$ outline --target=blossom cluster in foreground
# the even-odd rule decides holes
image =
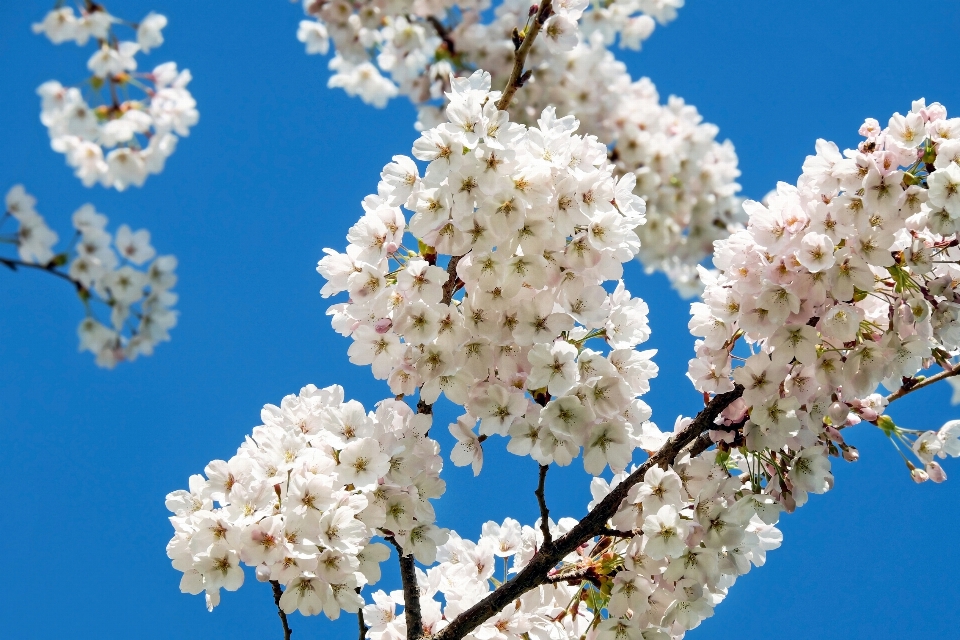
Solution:
[[[774,525],[780,512],[771,499],[744,486],[745,474],[729,476],[710,456],[685,459],[669,470],[651,469],[640,484],[634,486],[612,523],[626,532],[595,538],[564,558],[541,585],[484,622],[468,636],[476,639],[541,637],[576,638],[593,633],[598,640],[638,639],[663,640],[678,638],[709,616],[739,576],[764,563],[767,551],[779,547],[783,535]],[[477,542],[465,539],[452,532],[438,554],[439,564],[418,574],[425,633],[432,634],[490,593],[500,583],[525,567],[544,544],[540,526],[523,526],[509,518],[501,524],[487,521]],[[396,608],[404,604],[402,593],[377,591],[363,611],[370,640],[406,639],[406,621]],[[594,505],[627,475],[618,473],[610,484],[598,478],[593,480]],[[568,532],[578,521],[567,517],[548,525],[554,539]]]
[[[672,96],[664,105],[650,79],[632,80],[624,65],[608,49],[618,38],[621,45],[636,49],[653,32],[655,21],[670,22],[682,2],[627,2],[595,3],[573,0],[553,3],[553,14],[545,23],[529,54],[532,76],[515,98],[514,120],[533,125],[547,106],[553,106],[559,116],[574,115],[585,130],[611,146],[610,156],[619,174],[634,173],[637,179],[635,192],[647,202],[647,225],[636,228],[643,244],[638,256],[648,270],[663,270],[682,294],[696,294],[701,288],[696,266],[712,253],[712,243],[742,226],[736,154],[730,142],[718,143],[716,125],[704,123],[695,108]],[[534,9],[525,0],[510,0],[497,5],[492,21],[483,22],[488,3],[415,4],[413,17],[392,4],[375,1],[352,4],[304,2],[305,10],[317,20],[303,21],[298,34],[310,53],[327,53],[331,35],[337,52],[330,64],[336,72],[329,83],[380,107],[400,92],[420,107],[419,126],[426,129],[444,121],[441,103],[451,75],[464,77],[479,67],[491,73],[496,87],[505,82],[513,67],[517,42],[513,32],[528,33]],[[450,4],[456,4],[459,13],[449,12]]]
[[[696,108],[671,95],[664,105],[653,82],[646,78],[633,81],[625,65],[614,57],[603,34],[595,31],[590,39],[582,39],[572,50],[556,52],[547,47],[549,40],[536,40],[529,58],[533,76],[517,94],[511,110],[518,122],[532,122],[548,104],[555,107],[558,115],[575,115],[582,128],[610,147],[609,156],[619,176],[631,173],[637,178],[634,192],[646,201],[646,224],[635,229],[642,243],[637,257],[649,271],[663,270],[681,294],[698,294],[701,288],[696,265],[712,254],[712,244],[742,227],[744,218],[738,193],[739,162],[731,142],[717,142],[718,126],[703,122]],[[511,30],[524,16],[521,5],[506,3],[497,8],[497,19],[489,25],[475,25],[463,31],[459,46],[469,60],[482,60],[484,69],[491,73],[495,84],[506,81],[512,66]],[[429,119],[429,108],[421,108],[421,119]]]
[[[698,390],[715,394],[731,389],[736,381],[745,388],[735,421],[744,421],[745,444],[751,451],[766,452],[766,474],[775,477],[776,493],[786,506],[802,504],[808,492],[822,492],[830,485],[828,454],[840,450],[853,457],[838,430],[863,420],[877,424],[895,441],[911,447],[922,466],[906,461],[915,479],[946,479],[934,457],[960,454],[956,425],[934,432],[909,431],[896,426],[883,412],[886,401],[875,392],[881,383],[892,392],[915,385],[918,371],[937,365],[951,372],[950,358],[960,350],[960,248],[960,119],[947,117],[945,107],[918,100],[906,115],[894,114],[885,128],[870,118],[859,129],[864,139],[857,148],[841,154],[835,144],[819,140],[816,155],[808,157],[796,186],[781,183],[766,205],[750,201],[744,205],[750,215],[748,228],[717,244],[714,262],[720,274],[709,282],[702,303],[694,303],[690,329],[700,339],[688,374]],[[752,348],[742,366],[731,370],[735,344],[742,336]]]
[[[490,75],[477,71],[471,78],[455,79],[446,110],[449,121],[425,132],[414,145],[413,156],[429,163],[421,179],[417,163],[402,155],[384,168],[377,193],[363,200],[364,216],[350,229],[346,253],[327,250],[317,269],[328,281],[321,291],[325,296],[347,291],[350,300],[330,307],[334,328],[354,341],[348,352],[352,363],[371,366],[375,378],[387,380],[396,395],[419,394],[430,405],[442,394],[468,411],[450,429],[460,442],[452,458],[457,465],[472,464],[477,473],[482,463],[482,440],[491,435],[510,436],[509,451],[547,463],[569,464],[583,446],[585,469],[596,476],[607,466],[620,472],[628,465],[634,449],[661,437],[641,399],[657,369],[648,352],[634,350],[649,337],[646,303],[627,292],[622,281],[622,263],[634,258],[639,244],[633,229],[643,222],[644,202],[632,194],[633,175],[616,180],[604,146],[591,136],[577,136],[574,117],[558,118],[547,108],[535,128],[516,124],[495,105],[501,92],[490,91]],[[408,224],[401,207],[413,212]]]
[[[188,70],[179,71],[173,62],[162,63],[150,72],[138,72],[137,53],[148,53],[163,42],[162,30],[167,24],[167,17],[151,12],[138,24],[130,24],[108,13],[101,4],[88,3],[78,16],[70,6],[60,7],[48,13],[42,22],[34,25],[34,33],[44,33],[54,44],[73,41],[82,47],[92,40],[98,47],[86,64],[92,75],[76,86],[64,86],[54,79],[43,84],[36,90],[42,100],[41,121],[48,129],[53,149],[62,154],[86,187],[98,183],[121,191],[132,185],[141,187],[148,175],[161,173],[168,157],[174,152],[179,136],[186,136],[199,119],[195,101],[186,87],[192,78]],[[131,26],[136,32],[136,41],[122,41],[112,32],[115,25]]]
[[[79,326],[80,350],[93,353],[99,366],[111,368],[120,361],[136,359],[140,355],[151,355],[158,342],[169,341],[169,330],[177,324],[177,312],[172,309],[178,297],[171,290],[175,284],[177,260],[174,256],[157,256],[146,230],[132,231],[128,225],[121,225],[114,235],[106,230],[108,219],[87,203],[73,214],[72,220],[75,231],[71,247],[61,254],[53,250],[60,237],[35,210],[36,200],[17,184],[5,196],[5,215],[0,220],[0,233],[6,220],[13,220],[19,225],[10,241],[16,245],[19,260],[0,257],[0,265],[13,269],[21,267],[36,267],[72,281],[88,313]],[[93,305],[97,301],[108,308],[109,322],[97,320]]]
[[[390,554],[385,544],[370,541],[376,535],[388,538],[425,565],[435,562],[438,544],[446,541],[447,531],[437,528],[430,500],[444,493],[438,444],[426,435],[431,423],[431,416],[415,414],[401,401],[384,400],[369,414],[357,401],[345,401],[341,386],[320,389],[308,384],[299,394],[286,396],[279,406],[266,405],[260,415],[264,424],[255,428],[230,460],[216,460],[207,465],[204,476],[191,476],[188,489],[168,494],[166,501],[176,533],[166,549],[175,569],[182,571],[181,590],[193,594],[204,592],[209,610],[219,604],[221,588],[236,591],[245,580],[241,563],[256,568],[257,579],[285,586],[279,605],[283,611],[337,618],[341,610],[356,613],[363,604],[357,588],[380,580],[380,565]]]

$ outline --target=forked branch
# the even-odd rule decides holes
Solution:
[[[665,466],[673,463],[682,450],[702,433],[714,427],[714,422],[723,410],[742,395],[744,387],[737,385],[734,390],[714,397],[689,425],[671,438],[622,482],[618,485],[571,530],[548,546],[544,546],[519,573],[472,607],[453,619],[450,624],[434,636],[434,640],[460,640],[488,619],[495,615],[525,593],[539,586],[550,582],[551,573],[564,557],[595,536],[604,534],[607,522],[617,511],[631,488],[642,480],[648,470],[657,465]]]
[[[509,106],[515,93],[526,81],[529,77],[529,73],[525,74],[524,69],[525,62],[536,38],[544,24],[552,14],[552,0],[544,0],[538,7],[534,5],[531,10],[537,9],[535,13],[528,22],[528,27],[523,33],[514,31],[514,41],[516,46],[513,69],[501,97],[496,105],[499,110],[506,110]]]

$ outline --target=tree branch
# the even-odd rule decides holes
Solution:
[[[420,640],[423,636],[423,624],[419,596],[420,596],[415,567],[415,561],[413,555],[405,555],[399,543],[392,536],[385,539],[397,549],[404,597],[404,612],[407,630],[407,640]]]
[[[458,280],[457,271],[457,265],[463,256],[451,256],[446,269],[448,277],[442,288],[443,293],[441,301],[442,304],[449,304],[458,288],[457,284]]]
[[[425,19],[434,29],[442,40],[448,51],[451,56],[456,56],[456,46],[450,35],[450,33],[446,26],[435,16],[429,16]]]
[[[15,272],[19,267],[26,267],[49,273],[69,282],[75,287],[78,292],[86,290],[80,283],[74,280],[67,274],[56,270],[57,265],[53,262],[46,265],[42,265],[30,263],[18,260],[0,257],[0,263]]]
[[[525,593],[547,582],[550,573],[564,557],[595,536],[602,533],[608,520],[615,514],[631,488],[642,480],[646,472],[655,465],[668,465],[672,463],[684,447],[695,440],[700,434],[714,427],[714,422],[723,410],[742,395],[744,388],[737,384],[734,390],[714,397],[687,427],[669,439],[660,450],[651,456],[614,489],[569,532],[538,552],[520,572],[472,607],[453,619],[450,624],[434,636],[432,640],[460,640],[488,619]]]
[[[525,82],[529,76],[525,77],[524,70],[525,61],[533,44],[543,25],[552,14],[552,0],[543,0],[534,16],[530,22],[529,30],[522,34],[514,31],[515,42],[520,42],[516,49],[514,57],[514,65],[509,79],[500,99],[496,105],[499,110],[506,110],[509,106],[515,93]]]
[[[543,537],[543,548],[549,547],[552,543],[552,536],[549,527],[549,511],[546,504],[545,493],[545,481],[549,466],[547,465],[539,465],[539,477],[538,486],[534,493],[537,497],[540,511],[540,527]]]
[[[278,610],[278,615],[282,624],[284,635],[284,640],[290,640],[292,631],[288,624],[287,618],[285,613],[280,606],[280,600],[283,594],[283,591],[278,581],[272,579],[270,582],[273,590],[274,600]]]
[[[365,623],[363,615],[363,608],[361,607],[357,612],[359,628],[359,636],[358,640],[365,640],[368,629]],[[356,590],[358,595],[362,589],[358,587]]]
[[[905,384],[895,392],[887,396],[886,400],[888,404],[912,392],[950,377],[960,375],[960,363],[951,368],[947,368],[942,372],[911,384]]]

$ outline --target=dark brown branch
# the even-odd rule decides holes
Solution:
[[[641,535],[641,531],[626,531],[607,528],[605,526],[599,533],[599,534],[610,537],[614,537],[628,539]]]
[[[442,40],[449,54],[452,56],[456,56],[456,47],[455,43],[450,36],[449,30],[439,19],[434,16],[428,16],[426,20],[434,29]]]
[[[594,566],[591,565],[556,573],[547,576],[544,583],[551,584],[565,583],[576,586],[585,581],[590,581],[599,588],[601,587],[599,576]]]
[[[886,399],[888,404],[912,392],[933,384],[947,378],[960,375],[960,363],[937,374],[911,384],[903,386],[895,392],[887,396]]]
[[[18,260],[0,257],[0,263],[15,272],[19,267],[26,267],[49,273],[69,282],[75,287],[78,292],[85,291],[84,287],[78,282],[74,280],[67,274],[56,270],[57,265],[53,262],[46,265],[42,265],[30,263]]]
[[[527,56],[533,44],[543,25],[552,14],[552,0],[544,0],[530,22],[529,30],[522,34],[515,32],[515,43],[519,40],[514,56],[514,65],[509,79],[501,97],[496,105],[499,110],[506,110],[509,106],[517,89],[521,87],[529,76],[524,74],[524,67]]]
[[[410,555],[405,555],[399,543],[392,536],[385,539],[394,546],[398,553],[401,577],[404,597],[404,612],[407,631],[407,640],[420,640],[423,636],[423,626],[420,602],[420,592],[416,574],[414,557]]]
[[[551,572],[564,557],[603,531],[608,521],[617,511],[631,488],[642,480],[647,471],[654,466],[671,464],[684,447],[695,440],[700,434],[714,427],[714,422],[723,410],[742,395],[744,387],[737,385],[733,391],[715,396],[688,426],[668,440],[660,450],[651,456],[623,481],[618,485],[568,533],[553,542],[551,546],[541,549],[520,572],[472,607],[453,619],[450,624],[434,636],[433,640],[460,640],[489,618],[493,616],[525,593],[547,582]]]
[[[442,288],[443,294],[441,304],[449,304],[453,296],[462,284],[459,280],[457,273],[457,265],[463,256],[451,256],[446,269],[448,277]]]
[[[692,442],[687,451],[692,459],[707,450],[714,443],[710,437],[709,432],[706,432],[701,434]]]
[[[283,591],[278,581],[272,579],[270,582],[273,590],[274,600],[278,610],[278,615],[282,624],[284,635],[284,640],[290,640],[292,631],[288,624],[287,618],[285,613],[280,606],[280,600],[283,594]]]
[[[546,477],[549,467],[548,465],[539,465],[539,477],[538,486],[535,492],[538,501],[540,513],[540,527],[543,537],[543,548],[549,547],[552,543],[552,535],[549,528],[549,511],[546,503],[545,494],[545,483]]]
[[[368,630],[364,620],[363,613],[363,609],[362,607],[357,611],[359,630],[359,640],[365,640],[366,634]],[[358,594],[361,592],[361,588],[357,587],[356,591]]]

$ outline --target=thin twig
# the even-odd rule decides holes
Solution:
[[[404,612],[407,631],[407,640],[420,640],[423,636],[423,624],[419,597],[420,593],[416,573],[414,556],[410,555],[404,555],[403,549],[393,536],[385,538],[397,549],[404,597]]]
[[[599,534],[610,537],[615,537],[627,539],[635,537],[642,534],[640,531],[626,531],[614,529],[607,528],[603,528]]]
[[[441,38],[449,53],[452,57],[456,55],[456,47],[455,43],[450,36],[449,30],[447,28],[439,19],[434,16],[428,16],[426,20],[435,30],[440,38]]]
[[[539,465],[539,477],[538,486],[535,492],[538,501],[540,512],[540,527],[543,537],[543,548],[549,547],[552,543],[552,535],[549,528],[549,511],[546,503],[545,494],[545,482],[547,473],[549,469],[549,465]]]
[[[275,580],[271,580],[270,583],[273,590],[274,600],[278,610],[278,615],[282,624],[284,635],[284,640],[290,640],[292,631],[288,624],[287,618],[285,613],[280,606],[280,600],[283,594],[283,590],[282,590],[279,582]]]
[[[564,557],[603,531],[607,522],[617,511],[631,488],[642,480],[646,472],[655,465],[670,465],[683,448],[704,432],[715,427],[714,422],[723,410],[741,396],[744,388],[737,384],[733,391],[715,396],[688,426],[668,440],[659,451],[652,455],[622,482],[618,485],[573,528],[566,534],[553,542],[550,547],[541,549],[519,573],[474,605],[452,620],[448,626],[433,636],[433,640],[460,640],[480,625],[527,592],[547,582],[551,572]]]
[[[523,85],[527,78],[524,77],[524,67],[527,56],[533,44],[543,25],[552,14],[552,0],[544,0],[531,21],[529,31],[519,35],[522,40],[514,55],[514,65],[509,79],[501,97],[496,104],[497,108],[505,111],[509,106],[517,89]]]
[[[365,640],[368,628],[365,624],[363,613],[363,609],[362,607],[357,611],[359,630],[359,640]],[[355,591],[359,594],[362,589],[358,587]]]
[[[565,583],[576,586],[585,581],[591,581],[599,587],[600,585],[599,576],[594,565],[589,565],[571,570],[551,574],[547,576],[545,583],[550,584]]]
[[[26,267],[49,273],[69,282],[76,288],[78,292],[83,291],[84,287],[78,282],[74,280],[67,274],[56,270],[57,265],[52,262],[46,265],[42,265],[30,263],[18,260],[0,257],[0,264],[5,266],[14,271],[21,267]]]
[[[886,400],[888,404],[912,392],[940,381],[947,378],[960,375],[960,363],[940,373],[939,373],[909,385],[905,385],[893,393],[887,396]]]

